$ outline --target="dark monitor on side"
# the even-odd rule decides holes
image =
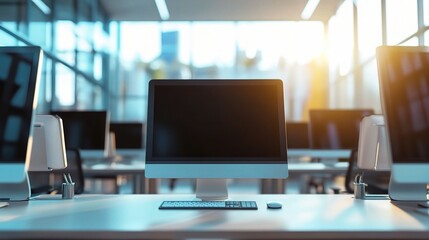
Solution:
[[[149,84],[148,117],[147,121],[146,176],[150,178],[197,178],[197,184],[196,194],[199,199],[227,199],[226,178],[287,178],[288,174],[284,108],[283,85],[281,80],[219,80],[208,80],[152,80]]]
[[[392,163],[391,168],[393,180],[398,183],[405,184],[403,190],[393,189],[388,192],[394,200],[420,200],[427,201],[427,191],[426,187],[429,182],[429,48],[425,47],[390,46],[377,47],[377,58],[380,87],[384,117],[388,142],[388,153]]]
[[[64,132],[66,148],[69,149],[80,149],[88,151],[92,151],[103,152],[106,156],[108,147],[109,119],[108,111],[77,111],[52,111],[51,114],[57,115],[62,119],[63,123]]]
[[[0,199],[19,200],[26,200],[30,195],[30,188],[26,171],[29,165],[32,143],[33,126],[37,101],[38,85],[42,62],[42,51],[40,47],[32,47],[0,47]]]
[[[306,149],[310,148],[310,146],[308,124],[307,122],[297,122],[287,121],[286,123],[287,137],[287,141],[288,149]]]
[[[365,116],[373,115],[374,111],[371,109],[312,109],[309,113],[309,121],[310,145],[312,149],[333,149],[338,150],[343,149],[358,150],[359,131],[361,119]]]
[[[125,149],[123,150],[132,149],[144,149],[144,124],[140,122],[110,122],[110,132],[114,132],[115,136],[116,149]]]

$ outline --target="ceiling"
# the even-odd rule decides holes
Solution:
[[[165,0],[170,14],[169,21],[275,21],[288,20],[292,21],[303,20],[300,15],[308,0]],[[154,0],[100,0],[100,2],[110,16],[111,20],[124,21],[161,21],[156,5]],[[337,9],[344,0],[321,0],[313,15],[309,20],[322,21],[326,21],[335,13]]]

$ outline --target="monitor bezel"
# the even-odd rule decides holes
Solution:
[[[287,164],[287,150],[286,133],[284,113],[283,82],[279,79],[191,79],[165,79],[161,80],[150,80],[149,85],[148,108],[146,146],[146,164],[197,164],[222,164],[239,165],[247,163],[248,164]],[[231,85],[249,84],[260,85],[272,85],[276,86],[278,101],[282,103],[278,108],[278,114],[279,118],[278,125],[280,133],[280,147],[280,156],[275,158],[240,158],[245,160],[237,161],[237,158],[221,158],[199,157],[195,158],[181,157],[174,158],[166,157],[157,157],[153,156],[153,125],[154,123],[152,118],[154,110],[154,91],[156,86],[173,86],[178,84],[182,85],[193,85],[206,86],[222,84]],[[282,115],[284,120],[280,119]]]

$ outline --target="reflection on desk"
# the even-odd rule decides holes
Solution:
[[[165,200],[192,200],[195,195],[81,195],[72,200],[32,200],[28,202],[13,202],[9,207],[1,209],[0,239],[67,239],[183,239],[191,238],[256,239],[417,239],[427,239],[429,235],[429,216],[418,208],[416,203],[405,203],[393,204],[388,200],[358,200],[349,195],[234,195],[229,200],[254,200],[259,205],[257,211],[210,210],[158,210],[159,205]],[[280,201],[284,208],[274,210],[265,208],[268,201]]]

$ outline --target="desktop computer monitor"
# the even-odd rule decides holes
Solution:
[[[76,111],[52,111],[51,115],[57,115],[62,119],[64,131],[65,143],[67,149],[80,149],[84,155],[87,154],[90,156],[98,156],[98,153],[102,152],[105,157],[107,155],[109,126],[109,116],[107,111],[82,111],[78,110]]]
[[[226,178],[287,178],[288,174],[283,89],[282,80],[221,80],[207,79],[205,80],[151,80],[149,84],[148,112],[147,121],[146,176],[150,178],[197,178],[197,184],[196,194],[199,199],[227,199]]]
[[[26,171],[28,167],[32,144],[32,140],[34,116],[37,100],[38,85],[42,62],[42,51],[40,47],[0,47],[0,199],[19,200],[23,200],[28,199],[30,193],[28,179]]]
[[[391,165],[392,177],[397,183],[412,184],[419,184],[425,188],[422,190],[423,200],[426,200],[426,186],[429,182],[429,48],[425,47],[387,46],[377,47],[377,60],[382,104],[388,142],[388,153],[392,163]]]
[[[116,145],[116,149],[122,149],[126,150],[133,149],[139,150],[144,148],[144,124],[140,122],[110,122],[110,132],[113,132],[115,135]]]
[[[359,130],[361,120],[364,116],[368,116],[374,114],[373,109],[312,109],[309,113],[309,121],[310,145],[312,149],[334,149],[339,150],[343,149],[354,150],[358,150]]]
[[[108,157],[114,161],[120,161],[126,158],[130,159],[135,159],[144,158],[145,153],[143,149],[145,148],[144,140],[145,132],[145,124],[142,122],[110,122],[110,132]]]

